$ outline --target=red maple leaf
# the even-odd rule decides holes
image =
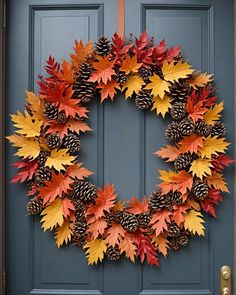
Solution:
[[[105,212],[110,212],[111,208],[114,207],[116,198],[117,196],[115,193],[115,189],[114,185],[111,185],[107,183],[104,188],[104,190],[102,190],[99,186],[97,193],[97,197],[95,201],[95,204],[92,204],[88,209],[86,213],[86,215],[94,214],[92,215],[94,215],[96,219],[100,217],[105,216]]]
[[[166,58],[169,63],[180,54],[181,50],[181,47],[177,46],[178,47],[172,47],[167,50],[166,54]]]
[[[152,228],[155,232],[156,237],[157,236],[163,232],[163,231],[168,229],[168,224],[166,223],[170,223],[170,215],[172,215],[173,214],[169,211],[167,210],[162,210],[162,211],[154,213],[150,221],[150,224]]]
[[[212,215],[214,217],[216,217],[215,206],[217,206],[220,200],[221,202],[222,200],[222,196],[220,195],[220,191],[215,189],[209,189],[208,197],[200,202],[200,204],[203,210],[208,213]]]
[[[74,210],[75,212],[75,208],[71,200],[67,198],[64,198],[62,204],[63,216],[66,218],[70,217],[71,213],[73,213]]]
[[[231,159],[226,155],[224,154],[222,154],[218,156],[213,156],[213,161],[211,162],[214,167],[214,168],[217,172],[221,172],[225,166],[229,166],[230,164],[235,162],[235,160]]]
[[[145,196],[144,196],[142,200],[143,201],[139,201],[136,197],[132,197],[132,201],[129,201],[128,206],[130,207],[125,211],[135,214],[140,214],[148,211],[149,209],[147,200]]]
[[[159,266],[158,255],[154,248],[154,247],[150,241],[141,231],[136,231],[133,236],[134,238],[134,242],[137,247],[136,257],[137,256],[141,257],[140,258],[141,263],[143,263],[146,256],[147,263],[150,265],[154,265]]]
[[[175,222],[179,227],[181,223],[184,222],[184,214],[189,207],[188,205],[184,204],[185,205],[176,206],[177,208],[176,207],[173,213],[173,217],[172,217]]]
[[[45,67],[46,72],[52,77],[50,78],[52,78],[56,79],[58,76],[58,74],[60,70],[60,64],[57,62],[56,62],[54,58],[50,55],[47,61],[46,60],[47,65]]]
[[[200,136],[196,134],[192,134],[189,136],[185,136],[179,143],[180,147],[179,152],[180,153],[190,152],[191,154],[196,153],[198,152],[199,148],[201,148],[203,145],[203,137]]]
[[[32,180],[38,168],[38,165],[37,160],[31,161],[27,160],[23,160],[22,162],[18,161],[11,165],[19,169],[23,169],[19,171],[18,171],[16,176],[15,176],[11,179],[11,183],[24,182],[27,180]]]
[[[187,100],[187,102],[186,109],[189,117],[192,118],[193,122],[195,123],[199,120],[203,119],[204,118],[203,116],[209,108],[204,107],[204,102],[202,101],[195,102],[195,98],[191,98],[193,97],[190,95]]]
[[[124,37],[120,37],[117,33],[115,33],[112,39],[113,42],[111,46],[112,46],[112,54],[116,56],[115,57],[116,59],[120,59],[123,56],[127,54],[129,50],[133,47],[133,44],[130,44],[126,45],[126,42]]]

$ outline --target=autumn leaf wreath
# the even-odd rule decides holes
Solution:
[[[39,93],[27,92],[25,111],[10,116],[17,129],[13,135],[7,137],[11,144],[18,149],[16,155],[21,159],[12,165],[20,170],[11,182],[27,182],[30,188],[28,194],[30,198],[27,207],[28,214],[41,214],[42,229],[47,230],[54,230],[57,247],[70,243],[84,247],[89,264],[96,264],[105,258],[116,261],[123,254],[134,263],[137,256],[142,263],[146,260],[149,265],[159,265],[158,256],[161,252],[166,257],[168,249],[177,250],[188,243],[190,237],[194,235],[204,235],[204,211],[216,217],[215,207],[222,199],[221,192],[229,192],[222,173],[223,168],[233,162],[225,153],[229,144],[225,140],[226,128],[220,120],[224,102],[217,103],[215,88],[212,84],[212,75],[195,71],[183,58],[180,47],[167,48],[164,40],[157,45],[145,32],[133,42],[114,34],[112,41],[103,36],[93,46],[91,41],[86,44],[75,41],[74,52],[70,54],[70,61],[63,60],[61,64],[50,56],[45,67],[47,77],[39,76]],[[96,99],[99,94],[102,103],[108,99],[113,100],[118,91],[122,92],[126,99],[131,99],[139,109],[155,111],[157,115],[169,115],[173,121],[166,127],[165,136],[173,145],[166,145],[154,154],[173,164],[173,170],[160,171],[161,182],[148,198],[139,199],[135,197],[126,203],[117,199],[114,185],[106,184],[104,188],[97,188],[86,179],[92,173],[78,161],[80,148],[79,133],[91,131],[87,123],[89,102]]]

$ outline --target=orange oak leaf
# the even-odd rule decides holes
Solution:
[[[153,236],[152,241],[152,242],[155,246],[157,248],[158,252],[163,254],[166,258],[167,254],[167,252],[170,247],[169,246],[169,241],[165,238],[163,234],[158,235],[160,236]]]
[[[126,55],[126,57],[122,62],[120,70],[125,72],[127,74],[132,73],[130,72],[137,73],[138,71],[138,70],[142,65],[142,63],[138,63],[137,60],[137,56],[136,54],[132,57],[131,57],[128,55]]]
[[[187,204],[182,205],[178,206],[176,210],[174,210],[172,217],[172,218],[179,227],[180,225],[180,224],[184,222],[184,214],[189,207]]]
[[[209,187],[211,187],[215,189],[220,190],[223,192],[229,192],[228,186],[223,177],[223,174],[213,171],[212,170],[212,175],[206,177],[206,181]]]
[[[199,149],[203,146],[203,138],[200,136],[196,134],[191,134],[191,135],[184,137],[179,143],[180,147],[179,152],[181,153],[190,152],[191,154],[193,153],[197,153]]]
[[[59,72],[58,75],[59,80],[66,82],[71,84],[74,83],[74,78],[72,64],[64,59],[63,58],[62,65],[62,71]]]
[[[168,229],[168,224],[166,223],[170,223],[170,215],[172,215],[172,213],[170,211],[166,210],[162,210],[162,211],[154,213],[150,221],[150,224],[153,230],[155,231],[155,235],[158,236],[166,230]]]
[[[94,221],[90,223],[89,222],[88,220],[88,225],[89,223],[88,227],[87,232],[90,233],[93,239],[97,239],[99,235],[103,235],[107,227],[107,223],[105,219],[106,218],[100,217],[102,218],[94,219],[95,218],[89,219]]]
[[[115,245],[119,245],[122,240],[123,237],[124,239],[125,232],[126,232],[120,224],[116,223],[112,223],[111,227],[107,230],[107,236],[105,240],[105,243],[109,246],[115,247]]]
[[[112,75],[115,75],[115,71],[113,68],[115,61],[109,61],[108,58],[104,57],[98,57],[98,62],[95,62],[93,63],[93,67],[95,70],[88,81],[92,82],[96,82],[101,83],[102,81],[105,85],[110,80],[112,80]]]
[[[92,47],[92,43],[91,39],[85,46],[82,41],[81,39],[79,42],[76,39],[75,42],[74,48],[75,54],[71,53],[70,55],[73,65],[77,70],[79,66],[89,54],[91,54],[93,50]]]
[[[53,170],[52,174],[52,178],[50,181],[46,181],[43,187],[38,187],[39,197],[43,199],[43,204],[46,204],[47,202],[52,203],[50,202],[54,201],[57,196],[62,196],[62,194],[67,192],[70,188],[70,186],[73,182],[73,180],[68,176],[60,173],[57,175]]]
[[[106,99],[107,99],[109,96],[112,101],[114,97],[114,96],[117,92],[116,89],[119,90],[120,90],[120,88],[119,84],[115,81],[108,81],[107,84],[102,83],[97,86],[97,88],[101,89],[100,94],[101,92],[101,103]]]
[[[191,190],[193,183],[193,179],[192,175],[188,174],[186,171],[182,170],[178,172],[178,174],[170,176],[169,179],[166,180],[160,184],[159,185],[160,189],[161,188],[163,194],[166,194],[170,192],[171,190],[181,192],[179,193],[185,194],[189,188],[189,190]]]
[[[154,153],[156,155],[164,159],[167,159],[166,162],[171,162],[175,160],[179,155],[179,151],[177,147],[176,146],[166,145],[166,147],[163,147],[159,150]]]
[[[119,243],[119,247],[121,254],[124,252],[125,252],[125,256],[131,260],[133,263],[135,260],[137,248],[134,242],[133,234],[127,233],[125,233],[123,240]]]
[[[117,201],[114,206],[115,207],[111,208],[111,210],[112,212],[123,211],[125,207],[125,205],[124,201]]]
[[[64,198],[62,202],[62,205],[63,215],[66,219],[67,218],[70,216],[72,210],[73,211],[75,210],[75,208],[71,200],[67,198]]]
[[[69,131],[78,133],[79,135],[80,131],[82,132],[90,131],[92,130],[87,124],[87,123],[81,120],[75,119],[77,120],[72,119],[68,119],[66,123],[61,123],[54,121],[49,121],[45,124],[50,127],[47,129],[47,133],[51,134],[52,133],[58,133],[58,134],[62,139],[66,134],[67,136]]]
[[[83,165],[82,161],[81,163],[77,163],[68,167],[67,170],[67,175],[71,177],[72,178],[76,178],[80,180],[83,180],[89,176],[93,174],[94,173],[90,171],[86,168],[84,167],[80,167]]]
[[[89,207],[86,213],[86,215],[88,215],[92,214],[97,218],[101,217],[105,215],[105,212],[110,212],[111,208],[114,207],[116,198],[117,196],[115,193],[115,189],[114,185],[111,185],[107,183],[104,188],[104,190],[101,190],[103,189],[99,187],[97,193],[97,197],[94,204]]]
[[[132,201],[129,201],[128,204],[129,208],[125,211],[127,211],[134,214],[140,214],[148,211],[149,209],[147,200],[145,196],[144,196],[142,200],[143,201],[139,201],[136,197],[132,197]]]
[[[192,119],[195,124],[197,120],[200,120],[204,118],[203,115],[205,114],[208,109],[209,108],[204,107],[203,101],[200,101],[196,103],[192,100],[192,96],[189,96],[187,102],[186,109],[189,117],[192,118]]]

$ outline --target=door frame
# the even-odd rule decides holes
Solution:
[[[5,187],[6,183],[5,154],[5,120],[7,115],[5,111],[5,93],[6,79],[5,70],[6,48],[6,29],[7,25],[6,21],[7,17],[7,6],[6,4],[7,0],[0,0],[0,124],[0,134],[1,138],[0,145],[0,164],[2,168],[2,173],[0,177],[0,295],[5,295],[5,282],[6,278],[5,271]],[[234,73],[236,73],[236,0],[234,2],[234,49],[235,47],[234,56]],[[234,228],[234,272],[236,272],[236,225]],[[235,84],[234,87],[234,102],[235,114],[236,112],[236,77],[234,77]],[[234,195],[234,224],[236,224],[236,192]],[[236,277],[233,272],[233,277],[235,280],[233,290],[233,294],[236,294]],[[236,145],[235,143],[234,152],[234,158],[236,158]],[[235,170],[235,184],[236,182],[236,167]],[[236,126],[236,116],[234,122],[234,126]],[[236,139],[236,127],[234,133]]]

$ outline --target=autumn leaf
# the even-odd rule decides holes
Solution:
[[[174,191],[178,191],[183,194],[184,194],[188,191],[186,190],[191,190],[193,182],[193,177],[185,171],[183,170],[182,170],[177,173],[179,174],[173,174],[173,171],[168,177],[168,175],[164,178],[164,182],[162,182],[159,186],[161,189],[163,194],[167,194],[168,193],[172,190]],[[160,171],[161,176],[159,178],[163,180],[163,171]]]
[[[87,232],[91,234],[92,238],[94,239],[98,238],[99,235],[103,235],[107,227],[107,223],[104,217],[96,219],[94,217],[89,219],[88,220],[88,227]]]
[[[88,242],[84,245],[84,249],[88,249],[86,251],[86,258],[88,259],[88,263],[89,265],[96,264],[99,262],[97,261],[101,261],[104,259],[104,255],[106,251],[107,247],[107,246],[104,240],[100,239],[96,239]]]
[[[184,204],[182,205],[181,205],[176,208],[175,209],[173,213],[172,218],[179,227],[184,221],[184,213],[185,213],[188,208],[189,210],[189,206],[185,204]]]
[[[160,114],[161,114],[163,118],[164,118],[166,114],[171,107],[171,100],[169,96],[165,95],[162,99],[158,96],[154,96],[153,99],[153,105],[152,110],[156,110],[157,115]]]
[[[123,84],[122,91],[125,91],[125,96],[126,99],[132,95],[134,93],[138,94],[144,84],[145,84],[142,78],[138,75],[134,75],[133,77],[132,75],[124,85]],[[127,88],[126,92],[125,90]]]
[[[193,121],[195,124],[198,120],[202,120],[204,117],[204,115],[208,109],[209,108],[204,107],[203,101],[200,101],[196,103],[192,100],[192,96],[189,96],[187,100],[186,110],[188,114],[188,115]]]
[[[119,243],[119,247],[121,254],[124,252],[125,252],[125,256],[133,262],[135,261],[136,254],[137,248],[133,241],[133,235],[129,233],[125,233],[123,240]]]
[[[224,108],[224,103],[223,101],[218,104],[216,104],[209,109],[205,114],[204,117],[205,122],[209,125],[214,124],[214,122],[219,120],[221,118],[221,114],[220,113]]]
[[[16,162],[13,164],[11,165],[21,170],[16,173],[18,174],[11,179],[11,183],[15,183],[20,182],[20,183],[24,182],[28,180],[32,180],[38,168],[38,165],[37,160],[31,161],[30,161],[26,159],[27,160],[25,160],[21,162]]]
[[[70,54],[71,59],[74,67],[76,68],[74,69],[78,69],[79,65],[84,61],[87,56],[93,52],[92,45],[93,44],[91,40],[85,45],[83,43],[81,39],[79,42],[76,39],[74,47],[75,54]]]
[[[200,136],[196,134],[191,134],[191,135],[184,137],[179,143],[180,146],[179,153],[183,153],[190,152],[191,154],[196,153],[200,150],[199,149],[203,146],[203,137]]]
[[[160,236],[153,236],[152,241],[152,242],[155,246],[156,247],[157,247],[159,253],[162,253],[164,256],[165,257],[167,256],[167,252],[170,247],[169,246],[169,242],[163,235],[163,234],[158,235]]]
[[[203,140],[203,145],[199,150],[199,152],[202,158],[207,157],[205,158],[211,159],[211,156],[214,155],[218,155],[218,153],[224,153],[227,148],[229,145],[230,144],[226,142],[224,138],[217,138],[217,136],[212,137],[210,136],[209,136]]]
[[[197,176],[198,177],[202,180],[202,178],[206,176],[211,175],[211,168],[214,166],[210,163],[212,162],[208,159],[204,159],[200,158],[195,160],[191,163],[190,170],[188,171],[192,172],[193,176]]]
[[[40,152],[40,148],[39,143],[35,140],[31,138],[27,138],[24,136],[19,136],[14,134],[6,137],[10,142],[13,146],[18,148],[18,151],[13,155],[16,155],[25,159],[33,159],[37,158]]]
[[[204,87],[206,84],[210,83],[213,79],[212,80],[212,76],[211,74],[203,73],[199,73],[197,76],[192,79],[189,80],[189,84],[192,88],[197,90],[199,86],[200,87]]]
[[[56,175],[56,174],[53,170],[52,175],[52,177],[50,181],[45,181],[44,186],[38,188],[39,196],[39,197],[43,199],[43,204],[45,204],[48,202],[50,203],[55,200],[56,197],[61,197],[63,193],[65,193],[70,189],[70,185],[74,182],[73,181],[69,176],[61,174]]]
[[[218,205],[219,201],[222,201],[222,196],[220,194],[219,190],[214,189],[210,189],[208,195],[208,197],[203,200],[200,201],[201,206],[204,211],[210,214],[214,217],[216,217],[216,215],[215,206]]]
[[[175,172],[171,170],[166,171],[164,170],[159,170],[160,176],[159,178],[164,181],[166,182],[170,181],[171,177],[176,175],[176,172]]]
[[[229,166],[230,164],[235,162],[235,160],[229,158],[227,155],[222,154],[216,157],[213,157],[213,159],[212,163],[214,167],[214,169],[218,172],[222,171],[225,166]]]
[[[223,176],[223,174],[213,171],[211,176],[208,176],[206,179],[206,183],[207,181],[208,186],[218,190],[221,190],[223,192],[229,192],[227,184],[224,179]]]
[[[69,241],[71,241],[72,233],[72,225],[68,220],[64,220],[63,224],[56,230],[55,239],[56,237],[56,244],[59,249],[64,243],[67,244],[68,244]]]
[[[38,120],[43,120],[43,105],[42,101],[40,97],[35,95],[33,92],[26,91],[26,100],[28,103],[30,107],[30,109],[34,115]]]
[[[161,149],[154,153],[156,155],[164,159],[167,159],[166,162],[173,162],[179,155],[179,151],[177,147],[176,146],[166,145],[166,147],[162,147]]]
[[[155,235],[158,236],[166,230],[168,229],[168,223],[170,223],[170,216],[172,213],[167,210],[162,210],[162,211],[154,213],[150,221],[150,224],[152,228],[155,232]]]
[[[15,124],[12,125],[19,129],[15,132],[28,137],[35,137],[40,135],[40,132],[43,121],[38,120],[36,117],[33,119],[26,110],[23,115],[19,110],[17,113],[17,115],[10,115],[11,117],[11,119]]]
[[[188,198],[187,201],[188,206],[191,208],[195,209],[196,211],[200,211],[201,209],[201,208],[198,202],[194,201],[194,199],[192,198]]]
[[[74,160],[76,159],[76,156],[72,156],[67,153],[68,151],[68,149],[55,149],[51,151],[51,154],[47,159],[45,163],[45,166],[47,166],[50,168],[54,167],[53,168],[60,172],[61,170],[65,170],[67,169],[63,166],[70,165],[72,165]]]
[[[43,216],[41,220],[42,224],[42,229],[43,227],[44,231],[49,230],[47,229],[51,230],[58,225],[58,226],[62,226],[64,219],[63,217],[62,200],[61,198],[57,198],[47,207],[42,211],[41,215]]]
[[[101,95],[101,102],[102,102],[109,97],[112,101],[114,99],[114,95],[117,93],[116,89],[119,90],[120,90],[120,88],[119,84],[115,81],[108,81],[107,84],[102,83],[95,87],[101,89],[100,93]]]
[[[143,201],[139,201],[136,197],[132,197],[132,201],[129,201],[128,203],[128,207],[127,211],[134,214],[140,214],[148,211],[149,209],[147,200],[145,196],[144,196],[142,200]]]
[[[190,65],[186,62],[183,63],[180,61],[175,64],[175,61],[173,61],[170,63],[169,63],[166,61],[163,62],[162,71],[163,75],[165,80],[170,82],[174,82],[180,80],[178,79],[183,79],[188,77],[188,75],[192,74],[193,70]]]
[[[204,232],[205,228],[204,229],[203,223],[205,223],[204,219],[201,217],[203,217],[201,213],[194,210],[190,210],[189,212],[185,214],[184,219],[184,225],[185,229],[189,230],[191,233],[200,235],[204,236]]]
[[[107,183],[104,188],[104,190],[102,190],[99,186],[97,193],[97,197],[95,200],[95,204],[89,207],[86,213],[88,215],[92,214],[97,218],[104,216],[105,216],[105,212],[110,212],[111,208],[115,205],[115,201],[117,196],[115,193],[115,189],[114,185],[111,185]]]
[[[70,84],[73,84],[74,82],[74,77],[72,64],[64,59],[63,58],[62,65],[62,71],[59,72],[58,75],[59,80],[66,82]]]
[[[66,174],[72,178],[75,179],[83,180],[89,176],[93,174],[94,173],[90,171],[86,168],[81,166],[84,164],[82,163],[77,163],[73,165],[72,165],[67,168]]]
[[[111,82],[112,78],[112,75],[115,75],[115,71],[113,68],[115,61],[109,61],[108,58],[104,57],[98,57],[98,62],[94,62],[93,65],[93,67],[95,70],[88,81],[92,82],[96,82],[101,83],[102,81],[105,85],[110,80]]]
[[[156,74],[155,74],[148,79],[151,81],[145,88],[146,89],[151,90],[151,94],[155,97],[159,96],[162,100],[164,98],[165,94],[165,93],[169,91],[170,83],[162,79]]]
[[[138,63],[137,60],[137,56],[136,54],[132,57],[131,57],[128,55],[127,54],[125,59],[123,59],[120,70],[125,72],[127,74],[133,73],[137,73],[139,68],[142,66],[142,63]]]
[[[70,199],[66,198],[64,198],[62,202],[63,215],[66,219],[67,218],[71,215],[71,211],[75,211],[75,207]]]
[[[115,247],[115,246],[120,244],[120,243],[124,237],[126,231],[123,228],[120,224],[116,223],[112,223],[111,227],[106,231],[107,235],[106,240],[105,238],[105,243],[109,246]]]
[[[126,208],[125,207],[124,201],[117,201],[114,206],[114,207],[111,208],[112,213],[113,212],[122,211]]]

